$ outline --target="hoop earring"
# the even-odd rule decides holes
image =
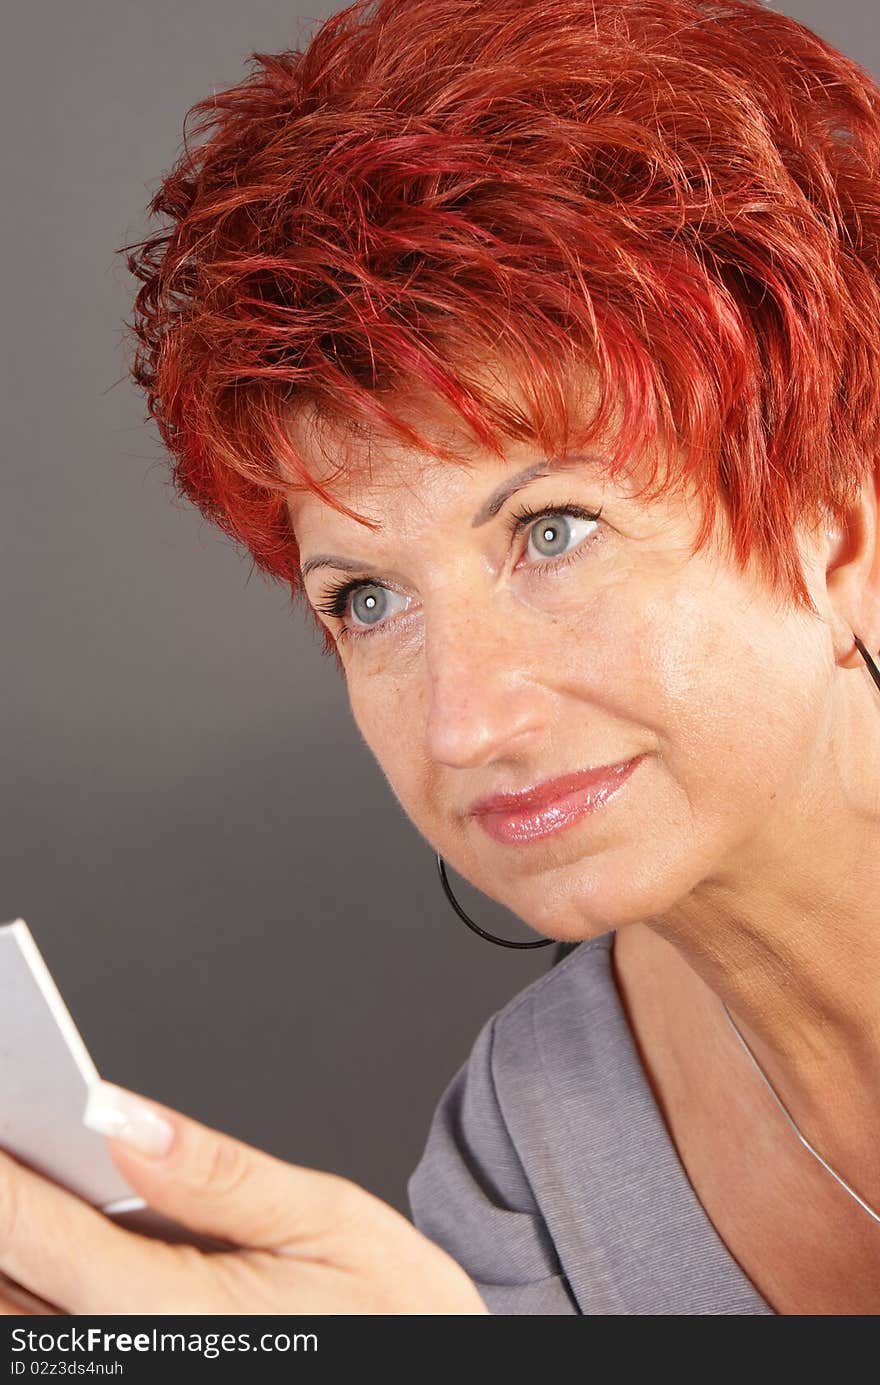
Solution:
[[[549,946],[558,940],[547,938],[529,942],[520,942],[504,939],[486,931],[477,925],[467,914],[460,905],[451,889],[446,873],[445,864],[442,857],[439,853],[435,853],[436,861],[444,891],[453,908],[466,925],[483,938],[498,945],[510,948],[527,949]]]
[[[529,942],[518,942],[502,938],[483,929],[472,920],[458,902],[449,883],[444,862],[440,853],[434,853],[442,885],[447,898],[457,914],[471,930],[483,938],[499,946],[520,949],[530,949],[548,946],[558,942],[554,939],[546,938]],[[874,682],[880,690],[880,667],[870,654],[859,637],[854,635],[856,645],[862,655]],[[558,944],[562,948],[570,949],[573,945]]]
[[[855,643],[867,666],[870,674],[875,684],[880,690],[880,667],[869,653],[859,636],[854,634]]]

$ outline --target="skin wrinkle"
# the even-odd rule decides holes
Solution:
[[[880,647],[876,491],[867,485],[849,529],[803,534],[804,572],[821,616],[779,604],[753,569],[741,574],[726,558],[723,541],[691,556],[699,513],[684,497],[636,500],[634,480],[597,478],[576,466],[533,481],[482,530],[470,525],[475,510],[506,473],[533,460],[535,450],[516,442],[502,461],[486,453],[473,465],[459,466],[389,444],[369,484],[348,478],[342,498],[383,522],[373,535],[309,493],[291,502],[292,521],[304,556],[325,549],[373,557],[373,567],[397,574],[412,610],[387,616],[389,628],[341,649],[352,714],[405,813],[457,872],[543,934],[575,942],[616,928],[621,971],[664,978],[666,1001],[680,992],[685,1015],[708,1014],[712,1043],[668,1015],[662,1021],[672,1088],[677,1068],[701,1079],[711,1051],[744,1084],[764,1122],[770,1118],[721,1015],[718,996],[725,1000],[776,1089],[810,1138],[868,1199],[880,1204],[880,1018],[876,998],[880,937],[865,909],[880,887],[880,704],[851,634]],[[524,848],[500,846],[464,813],[476,796],[645,752],[647,756],[616,801],[567,830]],[[583,540],[583,557],[553,574],[529,573],[529,526],[509,544],[504,522],[511,509],[568,501],[604,511],[596,541]]]

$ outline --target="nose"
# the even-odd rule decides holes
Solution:
[[[545,689],[536,680],[535,658],[529,659],[528,638],[512,621],[503,622],[489,600],[479,612],[472,598],[466,603],[451,603],[442,610],[434,609],[427,618],[425,631],[427,680],[426,735],[428,753],[436,762],[459,768],[473,768],[502,758],[508,753],[521,753],[543,728],[547,712]]]

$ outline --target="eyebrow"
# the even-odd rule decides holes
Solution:
[[[508,500],[531,480],[553,475],[556,470],[583,465],[599,468],[602,464],[602,458],[592,454],[576,454],[537,463],[514,474],[499,485],[484,502],[472,520],[471,527],[476,528],[482,526],[497,514]],[[308,559],[301,567],[301,579],[317,568],[329,566],[352,572],[368,570],[370,565],[335,554],[318,554]]]

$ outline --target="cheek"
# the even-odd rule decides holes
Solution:
[[[755,827],[809,758],[825,692],[817,626],[808,615],[782,613],[752,582],[695,558],[674,572],[657,570],[652,581],[632,571],[604,586],[576,617],[547,618],[542,642],[547,654],[546,684],[552,689],[559,722],[558,746],[565,740],[571,761],[649,751],[653,812],[672,830],[674,820],[683,835],[731,840]]]
[[[803,614],[786,616],[734,579],[719,576],[702,590],[689,587],[663,597],[642,611],[641,677],[631,710],[635,719],[654,731],[667,772],[688,800],[693,813],[740,821],[744,829],[769,807],[808,759],[823,700],[822,660],[817,655],[818,631]]]
[[[383,767],[390,751],[393,755],[394,745],[401,739],[394,736],[394,725],[398,720],[395,710],[399,703],[400,685],[393,675],[378,665],[366,672],[350,665],[346,672],[346,686],[351,714],[362,737]]]
[[[395,667],[393,654],[389,659],[374,658],[371,665],[348,668],[346,682],[350,710],[360,735],[377,762],[398,802],[417,827],[424,829],[429,825],[423,820],[422,805],[426,802],[433,769],[427,762],[424,750],[424,688],[416,666],[399,658]]]

